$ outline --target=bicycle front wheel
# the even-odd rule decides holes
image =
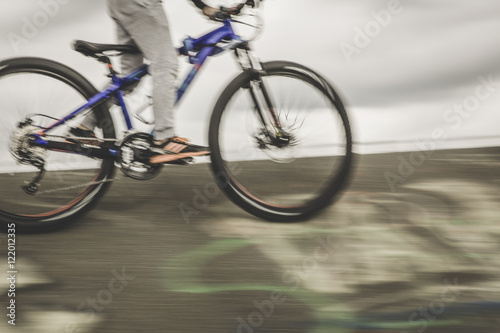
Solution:
[[[287,222],[305,220],[330,204],[334,198],[346,184],[352,160],[352,142],[349,121],[342,102],[330,84],[315,72],[303,66],[290,62],[276,61],[262,64],[263,72],[245,71],[233,80],[224,91],[217,102],[211,119],[209,141],[212,151],[212,170],[219,185],[232,201],[251,214],[270,221]]]
[[[82,155],[56,151],[51,151],[29,145],[27,139],[29,135],[49,126],[79,107],[85,104],[97,91],[87,80],[70,68],[54,61],[37,58],[15,58],[0,62],[0,222],[5,226],[11,223],[16,223],[16,230],[28,232],[46,231],[74,221],[76,216],[90,208],[105,191],[113,177],[114,167],[113,161],[93,159]],[[99,128],[95,133],[102,138],[115,138],[113,123],[106,106],[102,104],[92,109],[97,119]],[[47,134],[53,141],[64,141],[71,127],[78,126],[79,118],[59,126]],[[40,189],[35,193],[29,194],[22,187],[34,180],[39,173],[39,168],[31,163],[25,163],[30,159],[37,159],[44,164],[45,174],[37,181]],[[30,126],[20,127],[18,123],[30,120]]]

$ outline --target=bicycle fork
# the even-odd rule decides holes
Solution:
[[[247,88],[254,106],[254,110],[258,117],[262,126],[262,132],[258,134],[268,138],[269,142],[265,142],[261,138],[257,137],[258,143],[261,149],[266,149],[267,143],[280,148],[289,144],[291,139],[289,134],[284,130],[281,122],[274,102],[263,80],[262,76],[265,72],[260,63],[251,53],[249,49],[245,49],[243,58],[240,51],[236,50],[237,58],[243,70],[249,71],[253,71],[252,79]]]

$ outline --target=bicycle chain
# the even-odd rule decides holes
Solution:
[[[62,187],[53,189],[49,189],[44,191],[40,191],[35,194],[37,196],[43,194],[52,193],[60,191],[69,190],[76,188],[89,186],[92,185],[96,185],[109,182],[112,182],[116,180],[123,179],[119,177],[111,179],[93,182],[89,182],[75,185]]]
[[[44,135],[44,137],[50,137],[62,139],[68,140],[67,139],[86,140],[93,140],[100,141],[104,142],[119,141],[118,139],[107,139],[95,137],[76,137],[70,136],[72,137],[53,135]]]

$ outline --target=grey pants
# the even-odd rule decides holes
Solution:
[[[153,78],[153,108],[155,119],[155,139],[162,140],[174,136],[174,107],[176,99],[176,80],[178,67],[177,54],[172,42],[168,21],[163,8],[161,0],[107,0],[109,13],[116,23],[118,44],[136,45],[144,54],[135,55],[125,54],[121,58],[122,70],[125,74],[143,64],[144,56],[150,63],[150,73]],[[96,125],[94,117],[88,117],[81,125],[93,129]]]

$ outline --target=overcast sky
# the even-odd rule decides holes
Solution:
[[[481,136],[498,136],[500,119],[500,50],[500,2],[496,0],[295,0],[265,0],[263,10],[265,30],[253,47],[262,60],[284,59],[300,62],[320,72],[338,88],[346,103],[352,119],[356,141],[366,142],[429,139],[434,131],[440,129],[450,138],[463,138]],[[106,82],[101,65],[72,51],[69,45],[73,39],[82,39],[105,43],[115,41],[113,24],[107,15],[104,0],[18,0],[0,2],[0,58],[24,55],[33,55],[51,58],[69,65],[81,72],[95,84],[101,86]],[[179,133],[192,139],[206,141],[206,124],[216,97],[238,69],[230,53],[210,60],[178,109]],[[196,8],[187,0],[164,0],[164,6],[170,21],[174,41],[180,42],[186,35],[196,36],[217,26],[201,16]],[[49,4],[54,16],[29,36],[23,35],[23,27],[44,10],[42,4]],[[478,140],[446,141],[443,146],[498,144],[500,139],[496,138],[487,142]],[[457,104],[468,104],[462,114],[450,109]],[[414,143],[394,146],[390,149],[411,149]],[[12,43],[13,34],[24,38],[22,42]],[[210,0],[211,4],[229,1]],[[59,1],[68,3],[54,7]],[[184,71],[187,65],[180,59]],[[194,119],[203,119],[194,124]]]

